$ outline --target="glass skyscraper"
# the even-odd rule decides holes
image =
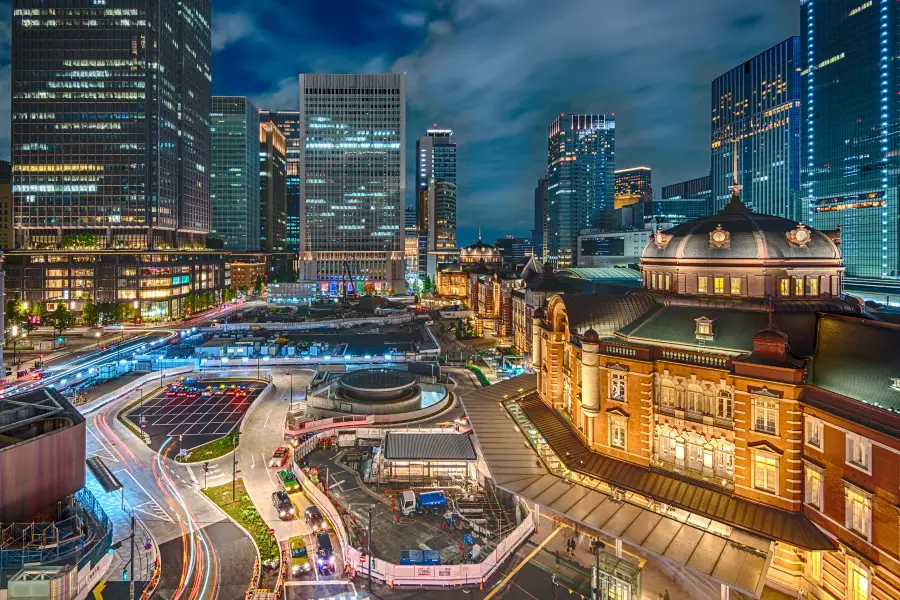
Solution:
[[[403,210],[405,194],[405,130],[406,114],[404,74],[303,74],[299,76],[301,137],[304,142],[301,156],[300,281],[317,282],[321,293],[338,295],[349,271],[359,292],[368,282],[374,289],[401,291],[405,290]]]
[[[419,137],[416,144],[416,172],[417,226],[422,242],[423,254],[419,258],[419,271],[434,279],[438,263],[449,262],[458,257],[456,233],[457,213],[456,183],[457,165],[457,146],[451,129],[428,129],[425,136]]]
[[[581,230],[597,226],[602,211],[614,208],[615,164],[615,120],[613,115],[562,114],[550,124],[548,132],[548,211],[546,257],[552,264],[561,267],[574,266],[578,235]]]
[[[273,111],[262,109],[259,113],[261,121],[272,121],[285,136],[287,144],[287,197],[286,230],[286,246],[288,251],[295,252],[299,250],[300,220],[300,204],[301,188],[299,172],[302,148],[302,139],[300,135],[300,112],[293,110],[281,110]]]
[[[546,237],[548,233],[546,224],[548,216],[548,180],[543,177],[539,179],[534,191],[534,228],[532,233],[534,248],[534,253],[537,258],[543,261],[546,244]]]
[[[286,175],[287,171],[286,146],[286,138],[274,123],[268,121],[259,123],[259,184],[260,208],[259,231],[261,249],[267,253],[285,251],[286,241],[286,208],[287,196]]]
[[[614,207],[619,208],[640,202],[648,202],[653,199],[652,180],[652,168],[643,166],[616,170],[614,174],[615,178],[615,186]]]
[[[12,0],[12,106],[13,215],[17,248],[163,248],[202,244],[209,227],[210,203],[210,0],[159,0],[154,3],[130,0],[73,3],[67,0]]]
[[[209,237],[221,240],[226,251],[260,251],[259,125],[260,117],[255,106],[246,97],[224,97],[214,96],[212,100],[211,125],[211,221]]]
[[[662,189],[662,200],[689,198],[711,200],[712,195],[710,175],[701,177],[665,186]]]
[[[898,93],[897,55],[900,51],[900,6],[887,0],[859,1],[801,0],[801,24],[803,36],[804,134],[802,207],[804,219],[816,228],[831,230],[841,227],[841,250],[849,278],[896,278],[900,273],[898,266],[898,173],[900,149],[900,97]]]
[[[742,186],[741,199],[756,212],[794,219],[797,215],[797,199],[800,182],[801,109],[800,104],[800,39],[796,35],[763,52],[712,81],[712,112],[711,167],[712,197],[711,214],[723,208],[731,198],[734,179],[735,152],[737,152],[738,183]]]

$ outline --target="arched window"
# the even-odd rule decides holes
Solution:
[[[704,409],[703,402],[703,395],[702,390],[699,385],[693,384],[688,386],[687,395],[687,402],[686,409],[693,412],[702,413]]]
[[[719,390],[717,397],[717,404],[716,415],[718,418],[729,419],[733,419],[733,398],[731,392],[727,390]]]
[[[665,379],[661,381],[660,390],[660,405],[667,408],[676,408],[676,393],[674,383],[672,380]]]

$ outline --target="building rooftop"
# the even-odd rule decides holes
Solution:
[[[36,390],[0,399],[0,450],[84,422],[83,416],[54,388],[43,388]]]
[[[234,340],[230,338],[213,338],[199,345],[199,347],[204,348],[210,348],[227,346],[232,344]]]
[[[390,460],[475,461],[477,457],[469,435],[450,433],[436,433],[432,434],[412,433],[404,433],[389,431],[385,438],[385,459]]]

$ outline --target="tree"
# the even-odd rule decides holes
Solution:
[[[82,318],[85,324],[91,327],[97,325],[100,319],[100,312],[96,304],[92,300],[88,300],[83,306],[82,313]]]
[[[114,320],[118,322],[125,322],[130,321],[135,312],[130,303],[124,302],[122,303],[117,303],[115,306]]]
[[[72,328],[75,320],[73,315],[66,306],[64,302],[57,303],[56,309],[50,314],[49,321],[53,328],[61,335],[63,332]]]
[[[229,287],[224,289],[223,294],[223,301],[227,303],[233,301],[238,296],[236,291],[233,287]]]
[[[188,313],[192,313],[197,310],[198,303],[197,300],[197,296],[193,294],[190,294],[183,300],[184,310],[188,312]]]
[[[20,299],[6,301],[5,308],[5,322],[7,326],[20,325],[24,323],[27,319],[27,314],[24,306],[24,302]]]
[[[105,323],[110,323],[116,321],[116,303],[105,301],[97,304],[98,317],[100,322]]]
[[[374,283],[372,282],[366,281],[368,282],[365,282],[363,287],[365,295],[373,295],[376,291]]]
[[[433,284],[430,278],[427,275],[423,278],[422,283],[422,290],[425,292],[431,292],[433,289]]]
[[[264,284],[262,278],[257,278],[255,282],[254,289],[254,295],[261,296],[264,290]]]
[[[28,310],[28,315],[22,326],[28,332],[33,332],[43,323],[44,323],[47,317],[47,312],[45,304],[40,302],[36,302],[31,304]]]

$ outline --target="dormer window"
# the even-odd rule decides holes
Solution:
[[[891,378],[892,383],[891,388],[892,389],[896,391],[900,391],[900,378]]]
[[[714,336],[713,335],[712,320],[705,317],[702,317],[695,319],[696,327],[696,338],[700,340],[712,340]]]

